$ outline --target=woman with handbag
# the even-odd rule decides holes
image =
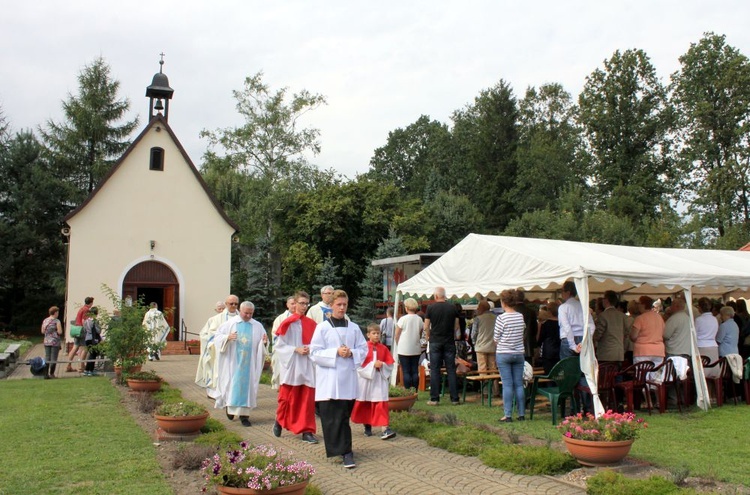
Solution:
[[[61,324],[58,318],[59,310],[58,306],[51,306],[48,312],[49,316],[43,321],[41,328],[41,332],[44,336],[45,361],[50,364],[46,378],[56,378],[55,374],[56,368],[56,363],[62,343],[62,337],[63,333]]]
[[[86,354],[85,341],[85,335],[83,331],[83,323],[88,314],[93,304],[94,298],[89,296],[84,299],[84,305],[78,311],[75,320],[71,320],[70,331],[70,335],[73,340],[73,346],[68,355],[68,359],[71,363],[77,354],[81,360],[85,359]],[[70,362],[66,368],[66,372],[74,372],[76,371]],[[84,372],[84,363],[81,363],[78,372]]]

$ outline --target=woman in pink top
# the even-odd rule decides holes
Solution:
[[[636,317],[630,334],[630,339],[634,342],[633,361],[635,363],[643,361],[652,361],[657,366],[661,364],[665,355],[665,349],[663,338],[665,323],[662,317],[657,313],[652,310],[653,303],[653,299],[647,296],[641,296],[638,301],[641,314]]]

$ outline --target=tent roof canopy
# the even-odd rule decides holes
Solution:
[[[397,292],[422,297],[430,297],[436,287],[445,287],[447,297],[497,296],[502,290],[520,288],[539,296],[555,294],[566,280],[587,279],[590,293],[595,294],[609,290],[636,295],[668,296],[691,286],[694,295],[727,296],[750,296],[750,252],[738,251],[674,249],[623,246],[554,240],[470,234],[423,271],[397,286]]]

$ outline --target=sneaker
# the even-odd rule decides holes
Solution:
[[[525,416],[518,416],[517,419],[517,421],[525,421]]]
[[[313,444],[318,444],[319,442],[317,438],[312,433],[308,432],[302,434],[302,441],[306,443]]]
[[[440,402],[431,400],[426,402],[426,405],[431,406],[436,406],[440,404],[438,403]]]
[[[253,425],[247,416],[241,416],[240,418],[241,420],[241,424],[245,427],[249,427]]]
[[[460,401],[452,401],[452,405],[455,406],[461,405]]]
[[[88,371],[84,371],[83,374],[83,376],[92,376],[92,373]]]
[[[282,432],[282,427],[276,420],[273,426],[273,433],[275,437],[280,437]]]
[[[156,361],[160,361],[160,353],[157,352],[154,356],[154,357]]]
[[[371,425],[365,425],[364,428],[364,435],[368,437],[371,437],[372,435],[372,429]]]
[[[396,433],[393,431],[388,427],[386,427],[385,431],[384,429],[381,436],[381,440],[387,440],[392,438],[396,436]]]
[[[356,466],[352,452],[343,455],[343,466],[348,469],[355,468]]]

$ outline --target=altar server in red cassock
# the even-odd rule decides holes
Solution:
[[[389,393],[390,377],[394,367],[394,360],[388,348],[380,342],[380,327],[374,323],[367,326],[368,352],[366,357],[358,371],[358,377],[359,393],[352,412],[351,419],[353,423],[364,424],[365,428],[364,434],[368,437],[372,435],[372,426],[378,426],[383,427],[380,439],[385,440],[395,437],[396,433],[389,428]]]
[[[283,428],[295,434],[302,434],[302,441],[317,444],[315,414],[315,375],[314,364],[311,360],[309,345],[315,330],[316,322],[305,316],[309,303],[309,294],[300,291],[294,294],[295,312],[281,323],[276,331],[277,340],[274,349],[275,363],[279,370],[279,383],[278,406],[273,431],[274,435],[279,437]]]

